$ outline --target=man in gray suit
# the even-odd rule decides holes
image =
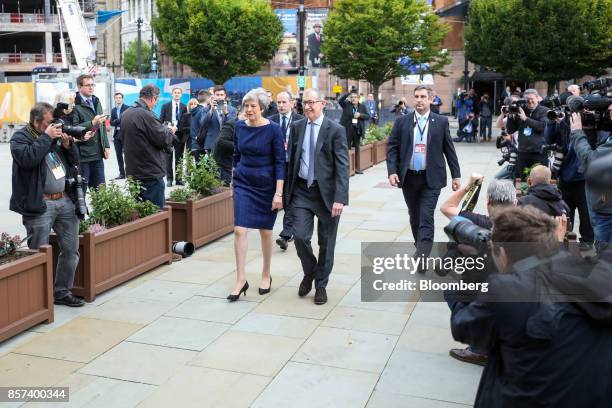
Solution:
[[[291,209],[294,220],[294,234],[296,250],[301,261],[304,274],[298,293],[301,298],[311,292],[314,280],[316,291],[313,303],[320,305],[327,302],[326,286],[333,266],[335,244],[339,219],[344,206],[348,205],[349,175],[349,156],[346,135],[343,127],[324,117],[323,110],[325,103],[316,89],[307,89],[303,95],[303,105],[306,118],[291,123],[288,151],[288,170],[285,185],[285,201]],[[319,256],[315,257],[311,244],[315,215],[318,220],[318,234]]]

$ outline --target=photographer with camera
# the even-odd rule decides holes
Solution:
[[[143,188],[140,193],[141,198],[152,202],[162,209],[165,203],[165,186],[163,178],[166,174],[165,162],[167,154],[171,151],[176,127],[165,126],[152,112],[159,99],[160,89],[153,85],[146,85],[140,90],[139,98],[130,109],[126,110],[122,116],[121,123],[122,130],[121,136],[124,147],[126,166],[126,175],[140,182]]]
[[[402,96],[394,106],[390,109],[390,113],[394,113],[396,118],[402,116],[407,115],[411,110],[408,104],[407,99],[406,97]]]
[[[210,109],[202,114],[201,127],[197,139],[197,143],[203,147],[204,153],[211,153],[214,149],[221,129],[224,123],[228,120],[237,117],[237,110],[232,106],[228,104],[226,91],[223,85],[216,85],[213,90],[213,95],[210,99]]]
[[[501,134],[496,140],[496,148],[500,149],[502,153],[502,159],[496,163],[501,167],[504,163],[508,163],[493,177],[496,179],[505,179],[514,181],[514,176],[518,153],[518,131],[508,134],[506,129],[506,125],[508,118],[508,107],[519,98],[515,96],[510,96],[505,98],[501,107],[501,112],[496,121],[496,127],[501,129]]]
[[[594,191],[589,184],[588,176],[587,178],[586,188],[587,200],[591,221],[594,233],[594,238],[598,246],[602,243],[612,243],[612,195],[607,191]],[[572,113],[570,118],[571,140],[574,146],[574,150],[581,164],[581,171],[586,175],[592,162],[596,160],[612,154],[612,136],[609,137],[602,143],[593,150],[583,129],[582,118],[580,113]],[[612,103],[609,107],[606,114],[612,119]]]
[[[489,215],[480,214],[471,212],[476,203],[478,196],[475,192],[481,187],[485,176],[474,173],[470,178],[469,182],[463,187],[452,193],[450,197],[442,205],[440,210],[448,219],[453,220],[458,219],[455,217],[462,217],[479,227],[490,231],[492,228],[492,224],[490,216],[497,210],[502,211],[506,208],[511,208],[516,206],[516,190],[512,182],[505,180],[499,180],[493,179],[489,184],[487,191],[487,211]],[[449,351],[450,356],[460,361],[480,365],[485,365],[487,361],[487,350],[476,347],[471,344],[464,348],[454,348]],[[461,201],[468,196],[464,205],[465,209],[461,209]]]
[[[555,159],[550,167],[557,180],[559,189],[563,200],[569,208],[568,217],[572,226],[574,225],[575,211],[578,210],[580,235],[580,245],[585,248],[590,247],[594,240],[594,234],[590,219],[586,195],[584,174],[580,171],[581,163],[574,149],[574,142],[570,140],[570,125],[569,116],[557,107],[557,111],[549,111],[548,117],[557,116],[546,125],[545,134],[545,140],[547,144],[542,148],[554,150]],[[567,94],[562,94],[559,99],[566,99],[569,92],[579,89],[578,85],[569,85]]]
[[[360,162],[359,155],[361,138],[365,135],[365,124],[371,118],[365,105],[359,102],[359,95],[356,88],[353,86],[349,94],[345,94],[340,97],[338,102],[343,109],[340,123],[345,129],[349,149],[355,148],[355,174],[364,174],[360,169]],[[347,100],[350,94],[350,101]]]
[[[510,134],[518,130],[518,152],[517,163],[515,167],[515,178],[523,178],[523,169],[531,166],[535,164],[541,164],[547,167],[548,161],[547,154],[541,153],[541,149],[544,144],[544,130],[546,125],[548,109],[543,106],[539,105],[539,93],[534,89],[527,89],[524,93],[525,99],[520,99],[512,103],[508,108],[506,127],[507,132]]]
[[[609,301],[596,304],[550,301],[559,297],[545,291],[547,287],[555,287],[561,270],[566,277],[571,277],[571,270],[584,265],[583,261],[559,249],[559,222],[531,207],[505,209],[494,214],[493,222],[491,253],[499,273],[488,275],[488,292],[481,292],[476,299],[466,302],[460,300],[458,293],[446,292],[445,297],[451,309],[451,330],[455,340],[488,350],[488,362],[482,374],[474,407],[551,407],[560,408],[589,407],[606,408],[610,406],[610,362],[612,358],[612,306]],[[547,276],[553,278],[544,282]]]
[[[453,139],[454,142],[462,142],[465,138],[467,143],[471,143],[476,137],[478,124],[478,120],[476,117],[474,112],[470,112],[466,118],[459,120],[459,128],[457,132],[457,138]]]
[[[12,170],[12,193],[10,201],[10,210],[21,214],[23,223],[29,237],[28,245],[32,250],[48,244],[51,228],[57,235],[60,251],[55,271],[54,292],[54,304],[76,307],[85,305],[83,299],[73,296],[71,290],[77,265],[79,260],[78,243],[79,216],[85,216],[84,195],[78,183],[70,183],[71,179],[81,180],[78,174],[79,154],[71,136],[62,132],[62,123],[52,123],[54,107],[47,103],[38,103],[31,109],[29,123],[13,135],[10,141],[11,154],[13,159]]]
[[[82,74],[77,79],[78,92],[75,99],[74,111],[72,117],[72,125],[77,126],[81,126],[93,132],[93,137],[86,141],[78,144],[82,172],[84,181],[83,186],[85,193],[88,187],[96,188],[101,184],[105,183],[105,176],[103,159],[108,159],[111,154],[110,144],[106,132],[106,128],[104,122],[109,115],[103,112],[102,106],[100,100],[94,94],[95,84],[93,76],[86,74]]]

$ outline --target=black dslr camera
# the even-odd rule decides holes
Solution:
[[[66,191],[71,192],[74,196],[75,205],[77,214],[79,218],[83,218],[88,213],[88,209],[86,204],[85,195],[83,191],[83,182],[82,177],[77,166],[75,166],[74,171],[74,177],[66,177]]]
[[[52,123],[61,125],[62,132],[76,139],[82,140],[89,129],[82,126],[73,126],[65,121],[62,117],[65,116],[63,111],[69,109],[69,105],[65,103],[59,102],[56,107],[53,113],[54,119]]]
[[[518,114],[519,112],[519,108],[522,108],[525,112],[527,109],[527,100],[522,98],[512,102],[508,107],[507,111],[510,113]]]
[[[506,131],[504,129],[501,134],[496,140],[496,147],[501,150],[502,155],[501,159],[497,161],[498,166],[502,166],[506,162],[512,166],[516,165],[517,160],[518,156],[518,151],[514,144],[503,139],[508,136],[507,135]]]

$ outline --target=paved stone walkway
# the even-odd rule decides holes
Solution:
[[[385,163],[350,179],[350,203],[340,221],[334,270],[328,288],[329,303],[320,307],[313,304],[313,292],[303,300],[296,295],[302,274],[293,244],[286,253],[275,247],[272,261],[273,291],[264,297],[257,294],[262,260],[257,232],[250,232],[247,273],[252,289],[238,302],[229,304],[225,298],[235,279],[232,235],[201,248],[189,259],[158,268],[104,294],[80,309],[55,306],[55,324],[39,326],[0,345],[0,386],[70,386],[70,402],[44,407],[293,407],[393,407],[444,408],[472,406],[482,369],[449,358],[448,349],[463,346],[453,341],[449,330],[449,312],[445,303],[365,303],[360,301],[360,245],[362,241],[413,241],[401,191],[387,186]],[[493,143],[456,145],[464,177],[475,171],[490,174],[497,169],[498,153]],[[20,216],[8,212],[7,178],[3,180],[0,226],[10,232],[22,232]],[[442,229],[447,220],[436,210],[436,240],[446,240]],[[0,158],[5,174],[10,172],[8,145],[0,145]],[[107,175],[111,177],[117,173],[113,163],[107,163]],[[440,203],[451,193],[449,187],[442,192]],[[283,224],[280,216],[275,226],[275,234]]]

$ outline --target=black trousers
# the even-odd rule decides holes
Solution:
[[[360,132],[351,125],[351,126],[345,128],[347,139],[348,149],[355,148],[355,169],[358,170],[360,169],[360,144],[361,136]]]
[[[167,153],[166,166],[166,176],[168,181],[174,181],[174,172],[178,167],[180,159],[182,158],[185,150],[185,141],[173,141],[173,152]],[[179,182],[182,180],[177,176],[175,181]],[[172,159],[174,154],[174,160]]]
[[[594,240],[594,232],[591,224],[585,190],[585,181],[577,181],[568,183],[563,182],[559,184],[563,199],[570,209],[569,218],[574,226],[575,211],[578,210],[580,223],[579,228],[581,242],[588,242],[592,243]]]
[[[291,211],[294,222],[293,229],[296,249],[302,265],[304,276],[314,279],[316,288],[325,288],[332,270],[334,261],[334,252],[339,221],[340,216],[332,218],[331,213],[325,205],[318,187],[314,185],[308,188],[304,180],[298,178],[294,190]],[[314,219],[315,215],[318,220],[317,226],[319,251],[318,258],[314,255],[311,243],[314,227]]]
[[[528,167],[532,166],[535,164],[541,164],[548,167],[548,158],[546,154],[541,154],[537,152],[518,152],[517,158],[517,162],[515,168],[515,178],[520,178],[526,180],[528,176],[523,175],[523,170]]]
[[[287,240],[291,239],[293,236],[293,216],[291,212],[291,206],[285,203],[284,204],[283,227],[283,229],[279,235],[281,237]],[[284,174],[288,174],[288,167],[286,164],[286,173]]]
[[[418,174],[411,174],[410,169],[403,183],[402,190],[405,201],[408,207],[411,228],[417,250],[417,254],[422,254],[426,256],[430,255],[434,236],[434,213],[440,193],[440,189],[432,189],[428,187],[425,172]]]
[[[125,177],[125,169],[124,162],[123,149],[123,145],[119,136],[120,135],[115,135],[113,139],[113,142],[117,158],[118,165],[119,169],[119,173],[121,177]]]

